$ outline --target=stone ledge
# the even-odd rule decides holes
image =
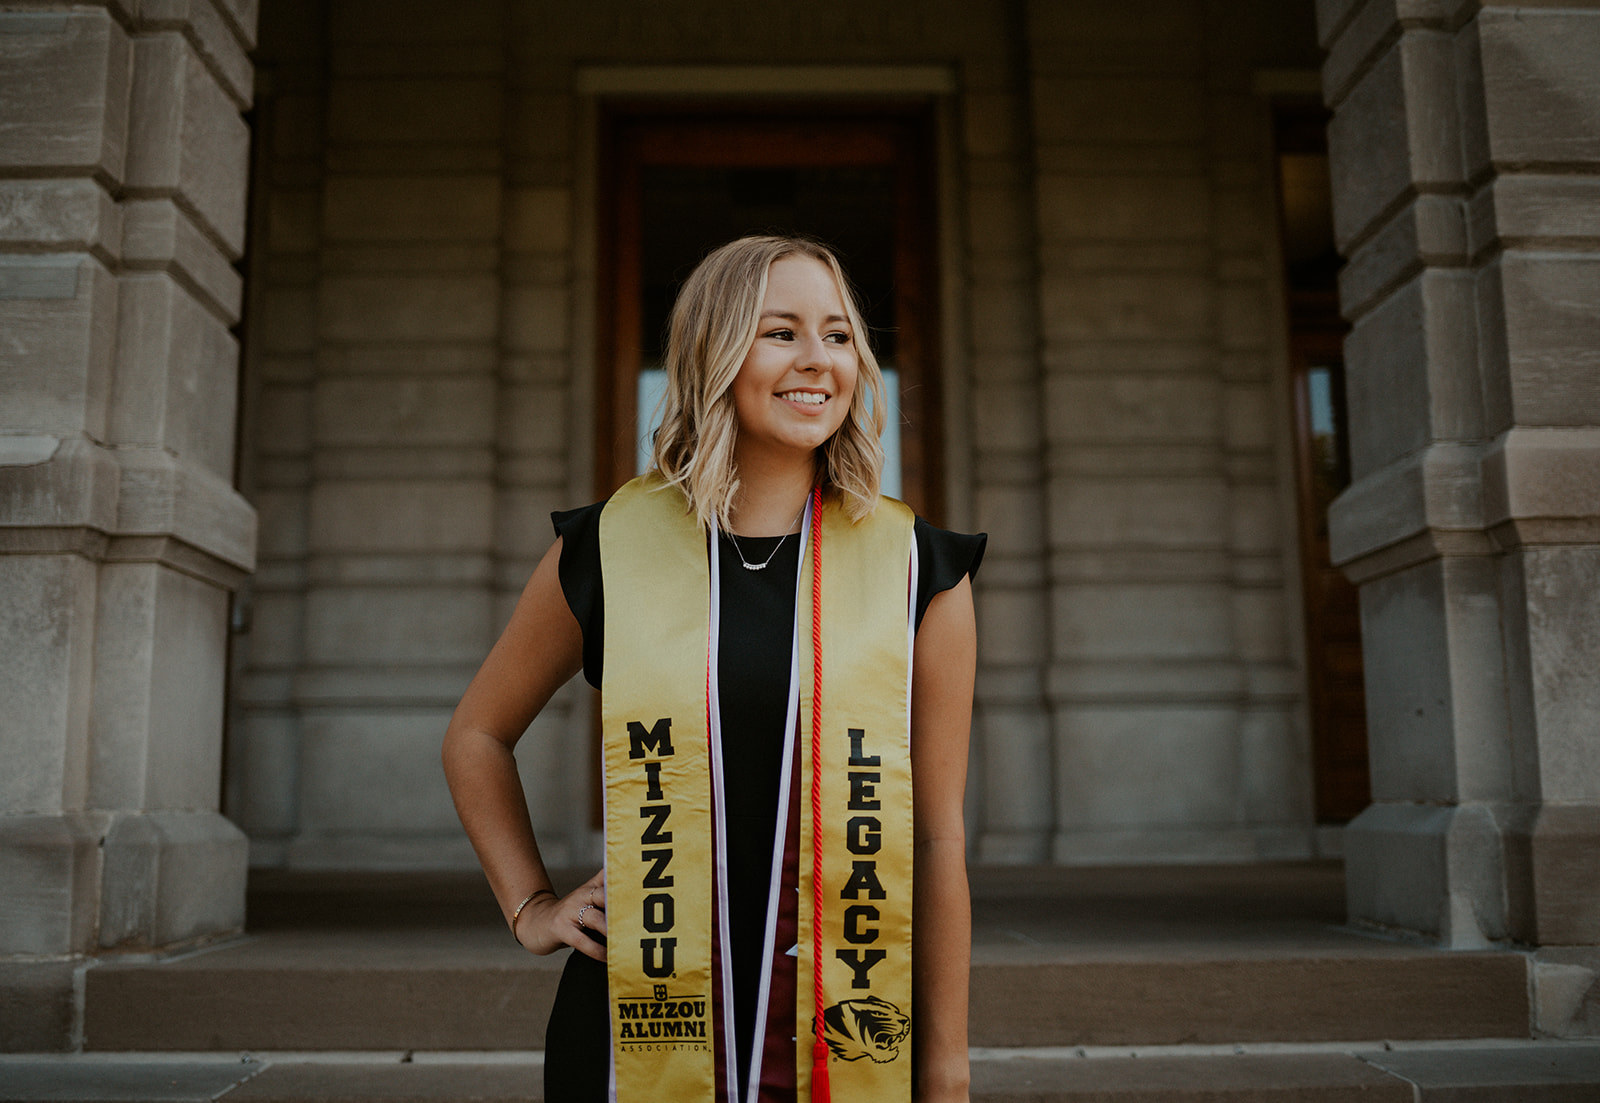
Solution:
[[[0,880],[8,889],[0,899],[0,954],[24,956],[67,955],[86,948],[94,938],[95,900],[101,875],[99,843],[111,819],[104,813],[69,812],[56,814],[0,815]]]
[[[1507,917],[1501,855],[1506,839],[1505,821],[1514,818],[1515,808],[1480,803],[1443,805],[1396,801],[1370,804],[1345,830],[1345,862],[1348,904],[1352,923],[1378,930],[1431,941],[1450,948],[1472,950],[1517,935]]]
[[[111,947],[160,948],[195,943],[241,930],[243,924],[247,845],[242,833],[216,812],[151,811],[97,811],[0,816],[0,884],[30,886],[27,892],[8,893],[0,904],[0,953],[29,957],[86,953]]]
[[[1356,481],[1331,504],[1329,514],[1332,561],[1359,583],[1444,554],[1487,554],[1493,550],[1483,531],[1480,473],[1482,450],[1478,444],[1437,441]]]
[[[0,180],[0,248],[91,253],[110,267],[121,248],[123,209],[99,181],[89,178]]]
[[[5,501],[5,524],[0,527],[0,540],[12,538],[11,534],[28,528],[41,529],[86,527],[102,532],[115,532],[120,469],[114,451],[82,438],[64,438],[48,435],[35,435],[24,438],[6,438],[9,442],[25,438],[27,446],[12,445],[8,450],[12,458],[0,466],[0,500]]]
[[[1438,441],[1353,483],[1329,508],[1332,561],[1359,583],[1446,555],[1487,555],[1513,547],[1552,543],[1590,543],[1600,535],[1600,428],[1515,427],[1488,444]]]
[[[0,552],[27,554],[84,554],[96,559],[159,561],[232,590],[254,566],[255,511],[228,483],[161,450],[111,449],[83,439],[25,437],[37,447],[12,452],[20,462],[0,463],[0,499],[6,502],[5,524],[0,526]]]
[[[253,91],[253,67],[247,53],[253,45],[254,14],[234,10],[223,0],[139,0],[137,28],[144,32],[175,30],[181,32],[220,84],[242,111],[250,108]]]
[[[1600,428],[1516,427],[1496,439],[1483,454],[1481,468],[1484,521],[1490,526],[1505,521],[1593,519],[1600,515]]]
[[[1594,889],[1600,882],[1600,804],[1548,803],[1526,811],[1506,830],[1506,858],[1511,934],[1521,941],[1544,946],[1594,946],[1600,943],[1600,896]]]
[[[196,227],[190,215],[168,199],[132,200],[123,204],[122,258],[128,267],[168,272],[191,292],[226,325],[231,326],[239,321],[243,290],[243,278],[207,235]]]
[[[115,536],[84,526],[27,528],[0,527],[0,555],[76,555],[101,563],[154,562],[231,592],[242,587],[248,573],[176,538],[157,536]]]
[[[1383,299],[1417,274],[1424,267],[1462,267],[1468,263],[1468,238],[1461,199],[1455,196],[1421,195],[1391,218],[1357,250],[1339,276],[1340,300],[1343,315],[1355,322]]]
[[[247,573],[254,569],[256,530],[255,510],[230,484],[211,473],[186,464],[162,450],[118,450],[117,455],[121,470],[118,498],[116,534],[121,535],[170,535]]]
[[[1554,175],[1527,173],[1507,173],[1498,176],[1472,198],[1467,211],[1471,253],[1477,257],[1497,245],[1507,248],[1593,248],[1600,243],[1600,177],[1574,174]]]
[[[171,32],[137,36],[134,40],[134,78],[132,86],[132,116],[135,122],[127,162],[127,193],[142,198],[169,198],[195,213],[196,221],[231,259],[242,254],[246,224],[245,195],[250,135],[238,107],[184,36]],[[202,147],[207,155],[195,156]]]
[[[218,559],[201,549],[170,536],[115,536],[107,538],[103,552],[98,558],[103,562],[129,563],[140,562],[159,564],[231,592],[239,589],[250,575],[248,571]]]
[[[1455,67],[1452,39],[1448,34],[1423,30],[1404,33],[1372,62],[1342,96],[1328,133],[1333,173],[1335,240],[1341,253],[1349,256],[1418,192],[1466,192],[1461,165],[1461,131],[1453,71]]]
[[[241,831],[217,812],[154,811],[112,814],[102,842],[103,866],[97,945],[99,949],[160,949],[191,944],[243,932],[249,843]]]
[[[1332,106],[1340,104],[1360,80],[1365,77],[1386,51],[1394,49],[1403,32],[1395,0],[1350,4],[1349,17],[1343,20],[1337,35],[1324,43],[1328,52],[1322,68],[1322,93],[1324,102]]]
[[[1344,38],[1355,37],[1366,42],[1389,35],[1403,24],[1407,27],[1420,26],[1446,30],[1458,28],[1470,20],[1479,4],[1474,0],[1380,0],[1370,3],[1365,0],[1317,0],[1317,30],[1319,43],[1332,54],[1338,52]]]

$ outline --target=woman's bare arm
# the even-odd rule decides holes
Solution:
[[[563,899],[555,896],[535,839],[512,751],[525,729],[558,689],[582,667],[582,633],[561,592],[558,567],[562,544],[559,538],[534,571],[507,625],[455,710],[445,736],[442,755],[446,778],[458,813],[508,923],[515,908],[531,893],[548,889],[524,908],[513,931],[520,943],[536,953],[549,953],[567,944],[603,961],[605,947],[585,936],[577,921],[577,910],[592,902],[584,920],[587,927],[604,934],[604,887],[600,873]]]
[[[976,656],[976,629],[970,582],[965,578],[955,587],[932,598],[918,631],[914,651],[911,732],[916,847],[914,878],[914,1042],[916,1103],[964,1103],[969,1097],[967,1034],[971,928],[971,910],[966,868],[963,810]]]

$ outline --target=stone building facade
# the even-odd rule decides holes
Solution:
[[[264,19],[258,210],[246,361],[251,416],[244,488],[263,516],[260,561],[247,601],[230,746],[229,806],[263,862],[347,866],[470,861],[431,753],[455,700],[551,536],[548,511],[594,500],[595,367],[598,115],[613,101],[674,100],[687,112],[841,100],[927,103],[936,126],[946,522],[991,531],[991,554],[979,581],[982,652],[972,809],[976,858],[1001,861],[1226,860],[1308,855],[1315,846],[1289,602],[1283,374],[1268,99],[1253,86],[1259,71],[1315,65],[1309,11],[1244,41],[1209,25],[1203,4],[1158,4],[1138,26],[1107,8],[1079,18],[1069,6],[849,4],[801,15],[732,5],[582,5],[553,19],[547,5],[420,6],[398,21],[362,4],[297,5],[298,21]],[[593,861],[588,696],[578,685],[540,720],[520,755],[540,833],[556,861]],[[776,18],[790,58],[760,67],[740,64],[763,54]]]
[[[915,116],[923,125],[931,302],[927,497],[947,526],[991,533],[977,592],[981,647],[968,822],[978,862],[1250,861],[1337,852],[1340,834],[1317,825],[1310,741],[1290,348],[1274,120],[1283,104],[1325,100],[1345,317],[1352,484],[1331,511],[1333,554],[1360,586],[1374,803],[1343,832],[1353,919],[1465,947],[1493,940],[1583,948],[1600,939],[1600,687],[1591,659],[1600,636],[1600,275],[1593,168],[1600,162],[1600,10],[1438,0],[859,0],[813,4],[308,0],[157,0],[8,4],[0,12],[5,130],[0,132],[0,506],[5,772],[0,781],[0,882],[29,887],[0,905],[0,950],[35,956],[183,942],[239,928],[246,861],[300,868],[432,868],[470,863],[436,761],[449,712],[551,537],[547,513],[601,496],[619,229],[612,167],[617,119]],[[596,861],[590,694],[575,683],[539,719],[518,750],[536,826],[554,864]]]

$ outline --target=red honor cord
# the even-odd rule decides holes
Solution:
[[[813,489],[811,539],[813,576],[812,598],[813,691],[812,714],[811,781],[811,817],[813,841],[812,871],[813,899],[812,931],[813,939],[814,1039],[811,1085],[811,1103],[832,1103],[828,1070],[828,1050],[824,1036],[824,997],[822,971],[823,870],[821,837],[822,811],[820,780],[822,763],[821,718],[822,673],[821,604],[821,551],[820,547],[822,492],[818,485]]]

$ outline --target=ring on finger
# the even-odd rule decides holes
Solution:
[[[577,923],[581,928],[588,929],[584,921],[584,913],[589,910],[593,909],[595,905],[589,904],[583,906],[579,911],[577,915]]]

